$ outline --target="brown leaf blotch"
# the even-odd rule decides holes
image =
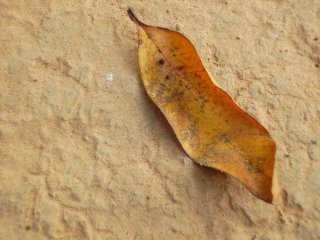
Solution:
[[[157,62],[159,65],[163,65],[164,64],[164,60],[163,59],[159,59],[161,60],[157,60],[159,61]]]

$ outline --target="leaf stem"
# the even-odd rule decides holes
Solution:
[[[131,20],[137,24],[137,25],[142,26],[146,26],[146,24],[145,24],[138,19],[134,14],[131,8],[130,7],[127,11],[128,14]]]

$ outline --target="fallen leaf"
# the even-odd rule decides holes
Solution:
[[[190,41],[180,33],[159,27],[148,26],[136,18],[129,8],[128,13],[132,21],[136,23],[138,29],[139,47],[138,53],[140,72],[145,89],[152,100],[159,108],[168,120],[183,148],[190,157],[199,164],[226,172],[240,181],[257,197],[271,204],[273,198],[271,190],[276,148],[273,140],[265,128],[252,117],[245,112],[233,101],[229,95],[214,83],[202,63],[195,49]]]

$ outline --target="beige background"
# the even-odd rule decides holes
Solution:
[[[247,0],[143,1],[108,0],[100,1],[18,1],[0,0],[0,218],[0,239],[256,239],[320,239],[320,130],[319,126],[320,114],[320,0],[285,0],[251,1]],[[125,14],[129,6],[133,8],[137,16],[147,23],[180,31],[193,42],[205,65],[220,86],[228,92],[239,105],[256,118],[269,130],[278,146],[276,167],[281,194],[275,205],[266,204],[253,196],[238,182],[225,174],[196,165],[184,153],[163,116],[147,97],[141,83],[137,61],[137,42],[135,26]],[[106,81],[105,75],[113,73],[113,81]]]

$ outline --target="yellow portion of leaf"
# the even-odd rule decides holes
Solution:
[[[254,195],[267,202],[272,202],[272,180],[275,157],[275,144],[265,128],[236,105],[227,93],[214,84],[190,41],[179,33],[166,29],[144,25],[129,10],[129,16],[137,24],[139,40],[139,65],[143,83],[148,94],[154,103],[158,106],[169,122],[182,146],[189,156],[199,164],[214,168],[230,174],[244,184]]]

